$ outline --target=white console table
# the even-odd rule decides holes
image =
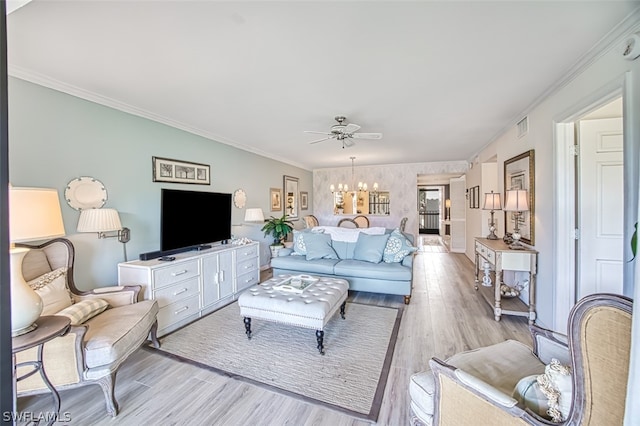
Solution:
[[[135,284],[142,285],[141,297],[158,301],[159,306],[158,319],[158,335],[161,336],[199,318],[236,300],[241,292],[251,286],[258,283],[260,278],[259,243],[254,242],[246,245],[214,245],[211,249],[176,254],[174,261],[161,261],[157,259],[145,261],[131,261],[118,264],[118,280],[120,285]]]
[[[501,315],[514,315],[528,317],[530,325],[536,320],[535,300],[536,293],[537,251],[533,250],[513,250],[501,240],[490,240],[486,238],[475,238],[475,289],[479,290],[485,300],[493,307],[495,320],[499,322]],[[505,298],[501,296],[500,287],[503,283],[502,279],[504,270],[509,270],[529,273],[529,302],[527,306],[519,297]],[[488,285],[479,285],[479,274],[486,261],[495,272],[495,282]],[[490,277],[486,277],[483,281],[488,281]]]

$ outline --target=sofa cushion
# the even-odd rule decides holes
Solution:
[[[306,256],[306,260],[325,259],[339,259],[335,251],[331,245],[331,235],[320,233],[308,233],[304,236],[307,251]]]
[[[334,266],[334,273],[339,276],[368,278],[392,281],[410,281],[412,277],[412,270],[398,263],[387,263],[381,262],[376,264],[369,262],[357,260],[341,260]]]
[[[140,302],[110,309],[84,323],[89,326],[84,338],[85,345],[86,367],[91,368],[105,366],[123,359],[135,350],[146,339],[152,324],[156,321],[158,306],[156,300],[145,300]]]
[[[311,274],[315,273],[319,274],[330,275],[334,274],[334,266],[341,261],[338,259],[319,259],[308,261],[305,256],[286,256],[284,257],[279,257],[271,259],[271,266],[275,269],[304,272]]]
[[[394,229],[389,236],[384,249],[383,261],[389,263],[398,262],[402,262],[405,257],[411,253],[417,251],[417,248],[412,246],[409,240],[401,233],[399,229]]]
[[[354,251],[356,246],[356,242],[349,242],[332,240],[332,246],[340,259],[353,259]]]
[[[382,235],[369,235],[364,233],[360,233],[355,248],[353,258],[355,260],[360,260],[373,263],[379,263],[382,259],[389,235],[384,234]]]
[[[41,315],[52,315],[72,305],[73,303],[71,296],[66,286],[66,281],[67,267],[62,267],[46,273],[28,282],[32,289],[42,298],[43,308]]]

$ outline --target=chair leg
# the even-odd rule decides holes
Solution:
[[[115,398],[114,390],[115,386],[116,372],[113,373],[98,380],[98,383],[102,389],[105,396],[106,408],[108,414],[113,417],[117,416],[119,408],[117,402]]]
[[[157,335],[158,323],[159,322],[155,321],[150,330],[150,338],[154,347],[154,348],[158,349],[161,346],[159,341],[158,340]]]

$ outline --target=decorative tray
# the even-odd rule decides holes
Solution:
[[[309,287],[313,284],[320,280],[319,279],[308,275],[295,275],[284,279],[272,285],[273,290],[279,290],[289,292],[298,293],[298,294],[302,293]]]

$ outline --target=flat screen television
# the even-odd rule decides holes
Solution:
[[[191,249],[196,249],[200,246],[231,239],[231,211],[232,195],[225,193],[206,192],[182,190],[162,189],[161,196],[161,252],[168,252],[185,251]]]

